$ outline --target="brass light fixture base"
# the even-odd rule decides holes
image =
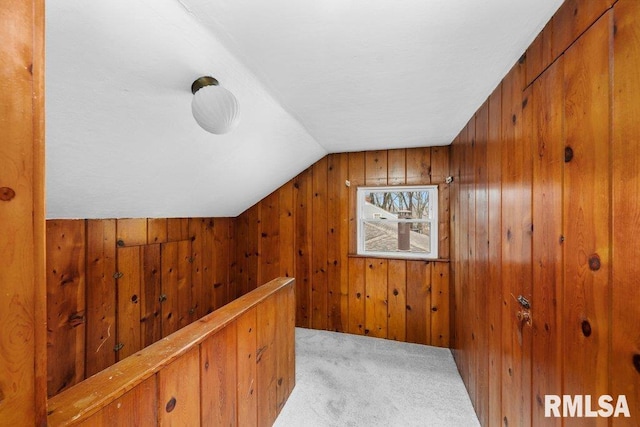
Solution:
[[[192,94],[194,94],[200,89],[207,86],[213,85],[217,85],[220,83],[215,78],[208,76],[204,76],[195,80],[192,84],[191,88]]]

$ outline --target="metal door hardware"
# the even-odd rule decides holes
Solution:
[[[517,300],[523,308],[528,309],[532,308],[531,307],[530,303],[524,296],[520,295],[517,298]]]

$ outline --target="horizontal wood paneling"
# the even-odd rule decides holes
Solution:
[[[230,282],[237,252],[231,238],[236,220],[229,218],[182,218],[176,219],[140,218],[135,219],[73,220],[48,220],[47,228],[48,355],[48,389],[50,396],[98,372],[231,301],[236,298],[236,290],[231,288]]]
[[[447,347],[450,342],[451,321],[449,279],[449,184],[444,182],[449,175],[449,146],[332,154],[319,161],[239,216],[235,224],[236,244],[240,254],[246,254],[247,268],[242,261],[234,271],[236,283],[243,283],[256,274],[264,281],[276,276],[289,256],[285,245],[293,245],[292,274],[297,280],[296,299],[297,326],[369,335],[378,337],[436,345]],[[439,250],[442,260],[425,262],[357,258],[349,255],[355,253],[355,191],[358,185],[397,185],[404,184],[437,184],[439,188]],[[438,296],[432,301],[432,281],[436,278]],[[408,268],[410,263],[415,263],[420,267]],[[244,286],[243,291],[249,290],[252,286]]]
[[[452,145],[451,163],[455,181],[451,190],[454,291],[454,355],[482,425],[557,426],[637,425],[640,418],[638,323],[640,312],[634,279],[638,275],[634,255],[640,253],[640,242],[635,238],[638,219],[637,171],[640,160],[640,123],[637,119],[638,94],[637,49],[640,26],[640,8],[634,0],[598,1],[567,0],[519,61]],[[558,418],[544,416],[546,395],[591,395],[592,407],[601,395],[626,396],[631,418],[577,417]],[[472,180],[467,171],[474,169]]]

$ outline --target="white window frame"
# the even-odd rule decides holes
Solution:
[[[438,185],[401,185],[399,186],[359,186],[357,189],[357,205],[356,209],[357,225],[357,254],[365,256],[393,258],[408,259],[438,259],[438,237],[439,223],[438,216],[439,212],[438,207]],[[365,223],[383,221],[401,223],[430,223],[430,244],[431,252],[427,253],[421,252],[399,251],[382,252],[384,251],[369,251],[365,250],[364,231]],[[429,193],[429,201],[428,218],[424,219],[365,219],[365,201],[366,195],[372,192],[400,192],[417,191]]]

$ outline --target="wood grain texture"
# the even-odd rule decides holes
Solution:
[[[158,421],[157,412],[157,399],[156,376],[152,376],[144,381],[138,386],[116,399],[102,410],[82,421],[77,425],[87,427],[110,427],[116,425],[131,425],[132,420],[143,420],[148,425],[156,425]]]
[[[159,244],[142,246],[142,275],[140,305],[141,314],[140,321],[142,347],[146,347],[162,338],[162,317],[160,297],[162,293],[161,245]]]
[[[277,296],[263,302],[257,306],[256,343],[256,370],[257,414],[258,426],[271,426],[275,420],[277,413],[277,351],[275,339],[276,337],[276,317],[277,303],[279,300]]]
[[[162,309],[162,336],[165,337],[178,330],[180,313],[178,281],[178,272],[179,242],[169,242],[161,245],[161,265],[162,271],[161,275],[162,285],[162,294],[163,296],[161,305]]]
[[[415,261],[407,261],[407,269],[406,296],[407,302],[406,323],[406,336],[407,342],[425,344],[431,341],[430,309],[431,283],[431,262]]]
[[[288,332],[282,335],[293,339],[293,297],[294,279],[280,278],[266,284],[226,305],[213,313],[179,330],[168,339],[164,339],[138,352],[135,357],[129,357],[50,399],[48,425],[64,426],[83,421],[151,378],[158,375],[158,415],[166,421],[173,422],[177,411],[197,414],[177,417],[182,423],[200,423],[200,369],[199,346],[208,339],[236,322],[238,347],[229,350],[237,353],[238,371],[237,397],[239,404],[237,411],[239,425],[256,425],[256,395],[255,391],[256,377],[256,307],[263,302],[275,300],[281,290],[292,296],[285,299],[287,306],[282,309],[289,313]],[[170,397],[176,397],[175,408],[170,412],[166,411]],[[144,425],[145,419],[130,419],[131,425]]]
[[[637,291],[637,279],[640,274],[640,266],[636,261],[640,255],[640,243],[632,230],[638,230],[640,223],[640,206],[635,195],[640,194],[640,177],[637,173],[640,168],[639,142],[640,128],[637,119],[640,115],[640,77],[638,70],[640,55],[640,2],[621,0],[615,6],[615,35],[613,41],[613,52],[614,66],[613,77],[612,192],[612,199],[614,216],[612,235],[612,311],[611,331],[612,343],[610,389],[611,395],[626,395],[632,419],[617,419],[615,425],[634,425],[640,414],[640,332],[636,325],[640,315],[640,295]]]
[[[451,319],[450,296],[450,272],[448,263],[437,262],[432,264],[432,274],[431,281],[432,285],[431,296],[431,305],[430,316],[431,326],[430,337],[431,335],[430,345],[447,348],[450,348],[450,325]]]
[[[167,218],[167,241],[173,241],[186,240],[190,238],[189,227],[189,218]]]
[[[632,408],[640,406],[636,384],[638,369],[634,362],[638,340],[634,320],[638,314],[631,283],[636,274],[633,256],[638,252],[632,232],[637,215],[634,187],[638,155],[633,136],[637,133],[637,63],[637,23],[640,10],[636,3],[618,1],[608,13],[612,1],[567,1],[534,42],[526,59],[517,64],[489,98],[486,161],[478,156],[482,108],[476,115],[476,146],[469,152],[466,130],[453,142],[451,164],[459,184],[452,191],[452,263],[454,294],[455,359],[476,408],[488,402],[488,417],[478,414],[485,425],[635,425],[638,421],[633,418],[549,418],[544,416],[544,395],[625,395]],[[479,176],[471,183],[476,200],[473,227],[464,214],[470,192],[464,179],[469,163],[486,164],[488,224],[487,317],[477,325],[479,309],[465,300],[468,293],[463,284],[472,264],[464,260],[467,235],[478,235],[478,218],[484,222],[483,203],[478,204]],[[483,352],[465,334],[478,327],[488,334],[489,360],[469,354]],[[488,394],[478,393],[478,380],[485,369],[489,370]],[[479,245],[476,239],[475,268],[476,284],[484,282],[484,273],[478,274]],[[530,302],[529,310],[515,299],[521,295]]]
[[[565,54],[564,70],[565,106],[564,111],[565,145],[574,151],[573,158],[565,163],[564,176],[563,221],[565,225],[564,259],[563,338],[565,349],[580,349],[580,351],[565,351],[563,364],[572,368],[564,372],[563,393],[576,395],[588,389],[596,395],[608,394],[609,338],[610,332],[610,235],[610,126],[608,118],[610,113],[609,63],[610,35],[612,31],[612,12],[594,24]],[[595,420],[583,421],[567,420],[564,425],[598,425],[604,422]],[[595,258],[599,259],[597,268],[592,264]],[[592,372],[588,377],[583,374],[587,371]]]
[[[167,218],[147,218],[147,244],[152,244],[163,243],[168,241],[168,222]]]
[[[489,98],[489,121],[487,146],[488,212],[488,241],[487,254],[489,266],[487,280],[488,285],[487,294],[488,350],[489,354],[488,367],[489,378],[488,391],[489,408],[488,419],[488,425],[498,425],[502,423],[501,408],[501,383],[502,323],[501,319],[502,305],[502,287],[501,266],[502,260],[501,237],[502,232],[501,209],[502,190],[501,183],[501,163],[502,141],[501,136],[502,98],[501,85],[499,85]]]
[[[365,289],[365,334],[373,337],[386,338],[388,325],[387,304],[388,261],[384,259],[374,258],[366,258]]]
[[[116,281],[113,276],[116,271],[116,220],[87,220],[86,225],[87,244],[86,249],[86,312],[87,316],[86,331],[86,364],[85,368],[87,377],[92,375],[116,362],[116,354],[113,350],[116,343]]]
[[[274,192],[260,201],[260,209],[259,250],[260,256],[259,260],[260,266],[258,280],[259,283],[264,283],[279,276],[280,272],[280,241],[279,243],[280,232],[279,228],[280,224],[279,192]]]
[[[257,398],[256,383],[257,379],[256,368],[257,336],[257,309],[253,307],[237,319],[237,400],[238,404],[237,411],[237,415],[238,425],[256,426],[258,422],[257,413]]]
[[[116,227],[117,231],[117,241],[119,247],[130,246],[138,246],[147,244],[147,218],[126,218],[124,219],[118,219]]]
[[[405,183],[406,179],[406,149],[395,149],[393,150],[388,150],[387,155],[387,185],[400,185]]]
[[[52,396],[84,379],[86,318],[85,307],[85,222],[80,220],[68,221],[61,220],[47,222],[47,310],[48,350],[48,395]],[[65,348],[65,353],[56,354],[52,349],[57,348]]]
[[[157,402],[158,426],[183,426],[187,422],[193,425],[200,425],[200,414],[200,351],[199,346],[194,346],[182,356],[166,366],[157,373],[158,402]]]
[[[354,334],[365,335],[365,302],[366,296],[365,291],[365,276],[361,273],[365,270],[366,258],[349,258],[349,315],[348,332]]]
[[[177,242],[177,252],[176,273],[178,301],[177,308],[177,312],[178,316],[177,323],[178,328],[182,328],[196,319],[192,316],[195,312],[194,303],[192,299],[191,274],[191,264],[192,258],[191,253],[191,249],[192,242],[189,240]]]
[[[387,185],[387,166],[388,158],[386,150],[379,150],[375,151],[365,151],[365,184],[370,186],[381,185]]]
[[[236,411],[237,366],[236,357],[237,337],[236,323],[234,322],[203,342],[200,347],[200,372],[201,386],[200,401],[202,414],[201,425],[232,426],[237,424]]]
[[[328,155],[328,173],[327,177],[328,183],[328,221],[327,225],[328,235],[327,270],[328,292],[328,322],[327,329],[342,332],[347,331],[348,307],[348,218],[348,187],[344,184],[348,177],[348,156],[344,154]]]
[[[406,281],[407,268],[405,260],[388,260],[388,267],[387,271],[388,275],[386,296],[387,300],[387,334],[386,338],[404,342],[406,339],[406,310],[407,305],[406,296],[406,292],[407,279]]]
[[[562,218],[564,146],[563,139],[564,98],[563,91],[563,57],[556,62],[534,83],[532,96],[534,128],[533,139],[534,160],[533,167],[533,222],[535,226],[533,237],[533,297],[532,304],[535,309],[535,316],[533,320],[532,387],[532,425],[561,425],[561,419],[544,416],[544,403],[545,395],[558,394],[562,387],[562,352],[561,318],[563,279],[563,255],[561,239],[563,228]]]
[[[140,322],[141,314],[141,287],[143,276],[142,247],[138,246],[117,248],[117,268],[121,276],[117,281],[117,348],[111,349],[117,352],[117,357],[120,361],[133,354],[142,348],[142,342]]]
[[[406,178],[405,183],[408,185],[413,185],[426,184],[431,182],[431,150],[428,148],[411,148],[406,150]]]
[[[312,206],[312,202],[311,169],[307,169],[299,175],[293,181],[295,206],[295,251],[296,255],[295,262],[296,292],[296,325],[303,327],[311,327],[311,321],[312,254],[312,217],[313,213]],[[255,239],[257,237],[250,233],[249,240]]]
[[[311,320],[311,326],[316,329],[327,330],[328,322],[328,279],[327,275],[328,253],[328,235],[327,231],[328,217],[327,177],[328,169],[327,156],[312,165],[312,212],[313,216],[312,227],[313,250],[312,255]]]
[[[213,240],[213,245],[211,249],[211,255],[213,258],[213,287],[214,309],[221,307],[229,302],[229,296],[230,292],[229,288],[230,254],[230,229],[231,223],[229,218],[219,218],[214,221]],[[277,274],[268,279],[269,281],[279,276]]]

